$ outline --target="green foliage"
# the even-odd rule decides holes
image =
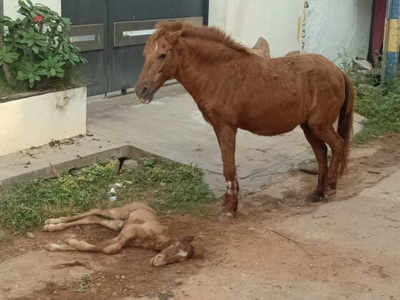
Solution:
[[[214,195],[209,189],[208,185],[203,181],[203,174],[200,169],[189,165],[179,165],[174,163],[151,159],[143,159],[139,164],[139,168],[135,169],[132,177],[133,183],[137,191],[144,190],[152,190],[155,196],[156,201],[152,203],[155,208],[161,211],[171,210],[174,211],[186,211],[195,209],[201,204],[205,204],[209,203],[214,199]]]
[[[102,164],[98,163],[76,171],[72,174],[66,174],[56,179],[47,180],[43,179],[32,181],[6,188],[0,188],[0,226],[16,233],[24,232],[30,228],[41,225],[47,218],[78,213],[93,208],[103,208],[138,200],[147,202],[160,212],[189,211],[200,211],[205,204],[212,202],[215,198],[209,188],[203,181],[202,171],[192,166],[182,165],[163,160],[144,159],[139,162],[138,167],[131,169],[125,169],[121,174],[117,174],[115,163]],[[110,187],[118,182],[116,190],[117,201],[110,203],[109,196]]]
[[[11,64],[17,61],[19,55],[17,52],[13,52],[11,48],[7,46],[4,46],[0,48],[0,65],[2,65],[4,63]]]
[[[19,0],[18,3],[20,7],[18,11],[23,17],[15,20],[5,16],[0,18],[0,26],[5,27],[5,33],[3,41],[3,46],[0,50],[0,61],[7,83],[12,86],[18,85],[10,79],[14,78],[18,81],[26,83],[31,89],[36,88],[48,88],[51,86],[43,86],[42,82],[53,83],[52,79],[68,81],[65,70],[87,61],[79,54],[79,49],[72,44],[67,35],[70,30],[71,23],[68,19],[60,17],[58,14],[42,4],[34,4],[29,0]]]
[[[396,79],[391,82],[377,86],[376,76],[373,74],[366,74],[354,73],[352,76],[356,91],[356,111],[367,119],[363,122],[363,130],[355,136],[355,142],[364,143],[374,138],[380,137],[387,133],[400,133],[400,80]]]

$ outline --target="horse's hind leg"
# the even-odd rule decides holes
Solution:
[[[315,126],[309,125],[314,134],[318,136],[322,140],[328,144],[332,151],[332,158],[329,166],[328,175],[328,181],[329,191],[332,195],[336,192],[336,188],[338,173],[338,169],[340,164],[343,157],[344,149],[344,143],[343,139],[339,136],[332,125],[326,126],[324,129],[320,126]]]
[[[327,148],[324,142],[315,135],[306,123],[301,126],[306,138],[310,144],[316,157],[318,164],[319,171],[318,174],[318,184],[316,189],[308,196],[306,200],[310,202],[315,202],[320,201],[324,198],[325,194],[324,194],[326,183],[326,176],[328,171],[327,158]]]

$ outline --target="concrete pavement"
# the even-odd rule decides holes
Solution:
[[[158,92],[153,102],[147,105],[139,104],[135,95],[131,94],[109,98],[88,100],[88,130],[91,135],[73,139],[61,145],[46,146],[0,157],[0,182],[6,182],[8,178],[17,178],[48,175],[53,169],[48,168],[50,164],[62,170],[72,165],[68,162],[74,160],[80,166],[96,159],[96,153],[102,152],[104,157],[116,157],[123,155],[127,150],[121,147],[130,145],[142,150],[186,164],[193,163],[206,171],[206,180],[218,194],[223,193],[225,184],[222,174],[222,162],[216,138],[210,125],[204,121],[196,105],[189,94],[178,84],[164,87]],[[238,172],[242,193],[253,192],[271,185],[273,176],[294,169],[302,161],[313,158],[312,151],[299,128],[298,128],[290,133],[274,137],[262,137],[243,131],[238,133],[236,154],[237,160]],[[356,131],[361,127],[357,122]],[[91,156],[90,160],[84,159]]]

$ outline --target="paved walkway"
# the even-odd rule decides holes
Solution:
[[[69,161],[78,157],[83,157],[126,145],[131,145],[143,150],[183,163],[194,163],[206,171],[206,179],[217,193],[222,193],[225,184],[222,175],[222,166],[218,144],[211,127],[205,122],[191,97],[179,84],[162,87],[154,101],[148,105],[138,104],[136,96],[132,94],[110,98],[89,100],[88,109],[88,129],[91,135],[76,139],[71,143],[54,147],[46,146],[0,157],[0,182],[14,176],[29,175],[34,171]],[[236,152],[238,169],[242,192],[256,191],[270,184],[273,175],[286,172],[296,167],[301,161],[314,157],[300,129],[296,129],[290,133],[274,137],[261,137],[241,130],[238,135]]]

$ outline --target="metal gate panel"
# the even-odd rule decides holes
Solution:
[[[62,0],[62,15],[71,19],[73,25],[71,33],[71,38],[74,43],[82,51],[82,55],[87,59],[89,63],[80,66],[80,69],[84,75],[88,86],[88,95],[106,94],[107,90],[107,86],[108,80],[106,71],[107,59],[104,51],[105,45],[105,32],[107,29],[107,9],[105,0]],[[91,40],[94,35],[95,39]]]
[[[134,87],[144,62],[142,54],[145,42],[151,33],[156,23],[161,20],[183,20],[197,24],[208,24],[208,0],[62,0],[62,15],[70,18],[73,24],[71,39],[75,45],[79,47],[89,63],[81,67],[88,83],[88,95],[102,94]]]
[[[104,24],[90,24],[86,25],[73,25],[70,35],[70,40],[79,48],[81,52],[93,51],[98,50],[104,50]]]
[[[110,36],[114,34],[114,38],[109,46],[112,50],[109,72],[109,90],[112,91],[134,87],[144,63],[144,59],[142,54],[145,43],[149,35],[145,35],[137,37],[123,36],[123,32],[121,27],[127,26],[125,31],[130,31],[129,26],[137,27],[139,29],[153,29],[158,20],[172,19],[188,17],[203,17],[203,0],[164,0],[160,1],[138,0],[133,1],[119,0],[113,0],[109,2],[109,15],[110,27]],[[135,21],[143,21],[136,24]],[[117,46],[114,44],[117,39]]]
[[[136,21],[114,22],[114,42],[113,46],[116,47],[132,46],[137,45],[142,45],[146,43],[147,39],[155,30],[154,28],[157,22],[164,21],[184,21],[196,25],[203,25],[203,17],[189,17],[185,18],[179,18],[161,19],[140,21]]]

